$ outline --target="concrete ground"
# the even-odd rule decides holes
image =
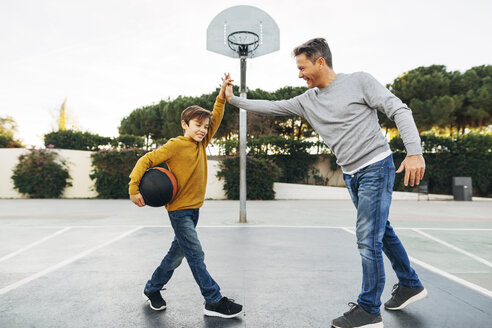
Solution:
[[[238,224],[239,203],[235,201],[206,201],[201,211],[198,231],[206,256],[207,267],[225,295],[244,305],[244,314],[232,320],[204,317],[202,298],[185,261],[176,271],[163,295],[169,306],[162,313],[151,310],[142,299],[141,293],[144,285],[166,252],[173,237],[165,209],[139,208],[126,200],[4,200],[0,201],[0,327],[309,327],[329,327],[330,320],[348,310],[347,302],[356,300],[361,284],[360,259],[354,237],[355,211],[350,200],[248,201],[248,224]],[[397,312],[381,310],[385,327],[488,327],[492,321],[492,202],[414,201],[394,201],[389,218],[410,254],[413,265],[429,292],[428,298]],[[387,279],[382,301],[388,299],[396,279],[390,265],[386,262]]]

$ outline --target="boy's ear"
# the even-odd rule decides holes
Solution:
[[[181,123],[181,125],[183,129],[187,129],[188,127],[188,126],[184,120],[182,120]]]

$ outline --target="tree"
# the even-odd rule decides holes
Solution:
[[[0,117],[0,148],[19,148],[23,146],[19,141],[14,138],[14,136],[17,131],[17,125],[15,121],[12,117],[7,116]]]
[[[428,130],[434,127],[443,128],[448,128],[464,133],[466,128],[481,127],[489,125],[491,121],[492,101],[492,65],[472,67],[463,74],[458,71],[448,72],[444,65],[433,65],[428,67],[419,67],[400,76],[387,86],[391,91],[412,109],[414,118],[420,131]],[[390,128],[395,127],[394,123],[380,114],[380,119],[383,127]]]

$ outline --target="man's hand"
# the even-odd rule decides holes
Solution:
[[[221,89],[219,93],[219,97],[221,98],[225,98],[228,100],[230,99],[230,97],[227,99],[226,96],[226,89],[230,84],[231,86],[233,81],[230,77],[230,73],[224,73],[224,77],[220,79],[222,80],[222,82],[221,86],[220,84]]]
[[[423,178],[425,170],[425,161],[422,155],[412,155],[406,157],[401,164],[396,173],[400,173],[405,169],[404,185],[407,186],[410,179],[410,186],[414,186],[415,182],[418,185]]]
[[[234,94],[233,93],[233,80],[228,80],[230,81],[227,85],[225,91],[225,97],[227,101],[231,101],[230,100]]]
[[[130,200],[135,204],[140,207],[142,207],[146,205],[142,196],[139,192],[138,194],[130,195]]]

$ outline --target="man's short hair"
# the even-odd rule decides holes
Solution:
[[[325,39],[323,38],[314,38],[295,48],[294,47],[293,54],[295,57],[301,54],[305,54],[306,58],[312,61],[313,65],[318,58],[322,57],[330,68],[333,68],[332,63],[332,57],[330,49]]]
[[[209,119],[212,117],[212,113],[209,111],[201,107],[196,105],[193,105],[188,107],[184,110],[183,111],[181,115],[181,120],[185,121],[186,124],[189,125],[189,121],[193,119],[196,119],[201,122],[205,119]]]

